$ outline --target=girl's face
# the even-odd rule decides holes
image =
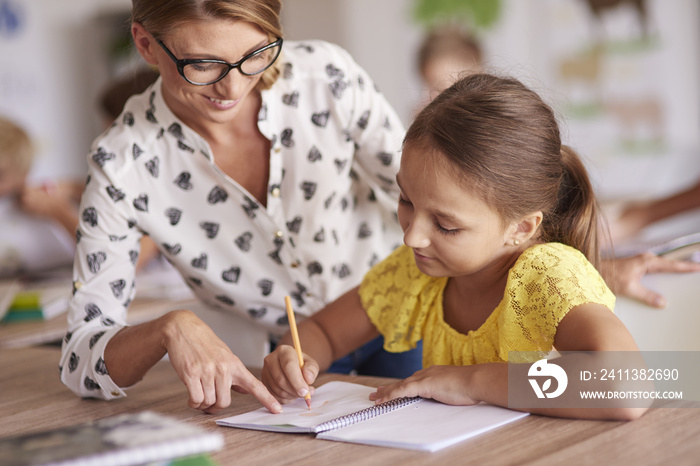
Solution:
[[[398,218],[404,233],[404,243],[413,250],[417,266],[426,275],[437,277],[455,277],[473,274],[498,263],[512,252],[512,248],[507,247],[508,232],[512,232],[512,227],[504,227],[500,215],[476,195],[464,186],[451,171],[455,169],[440,153],[427,152],[419,145],[406,145],[403,152],[400,169],[397,175],[397,181],[401,189],[398,211]]]
[[[173,112],[186,123],[196,129],[203,124],[214,123],[227,123],[239,114],[261,78],[262,73],[254,76],[243,76],[237,68],[233,69],[221,80],[213,84],[201,86],[190,84],[179,74],[176,64],[158,44],[154,39],[149,50],[160,71],[162,78],[164,98]],[[178,28],[175,33],[161,39],[165,45],[177,59],[218,59],[233,63],[250,53],[268,44],[268,36],[258,27],[250,23],[240,21],[213,20],[188,23]]]

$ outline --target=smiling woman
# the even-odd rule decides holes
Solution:
[[[309,316],[359,282],[369,267],[389,254],[400,242],[400,227],[396,219],[398,154],[404,129],[398,117],[363,69],[340,47],[323,41],[283,41],[279,18],[280,0],[133,0],[131,32],[139,54],[159,71],[160,78],[142,94],[131,99],[113,125],[94,142],[88,160],[90,177],[82,200],[74,285],[61,364],[61,380],[80,396],[110,398],[126,396],[122,388],[136,383],[165,354],[188,389],[190,406],[213,413],[230,405],[230,389],[253,393],[271,411],[280,409],[275,399],[203,321],[190,310],[179,310],[142,325],[126,326],[125,315],[135,291],[134,267],[139,255],[139,238],[148,234],[206,306],[241,316],[267,332],[273,342],[289,328],[283,298],[291,295],[299,317]],[[348,359],[347,371],[389,376],[408,376],[421,366],[421,352],[389,355],[379,339]]]

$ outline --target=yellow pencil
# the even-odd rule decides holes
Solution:
[[[301,370],[304,366],[304,361],[298,331],[292,306],[290,296],[285,296],[286,309],[288,317],[290,329],[292,336],[295,349],[296,350]],[[305,399],[308,408],[310,411],[311,401],[310,403],[311,396],[310,392],[306,394]]]

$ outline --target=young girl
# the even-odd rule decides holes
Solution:
[[[462,79],[441,94],[418,115],[405,137],[400,169],[396,178],[401,190],[398,215],[406,243],[366,275],[362,284],[298,326],[306,358],[302,372],[292,347],[283,344],[266,358],[261,379],[282,403],[306,394],[319,371],[327,368],[330,362],[381,333],[388,351],[407,351],[423,339],[425,368],[403,381],[379,388],[372,397],[377,403],[398,397],[419,395],[450,404],[473,404],[481,401],[508,406],[508,351],[637,351],[634,340],[612,311],[615,299],[596,269],[598,260],[597,203],[582,162],[574,152],[562,145],[553,111],[536,94],[517,81],[479,73]],[[641,415],[645,409],[547,408],[531,412],[567,417],[633,419]]]
[[[69,266],[72,262],[74,251],[74,235],[78,214],[77,202],[80,196],[82,183],[66,180],[41,184],[29,178],[36,153],[36,147],[29,133],[20,125],[8,117],[0,116],[0,216],[2,223],[0,230],[0,277],[39,274],[50,269]]]

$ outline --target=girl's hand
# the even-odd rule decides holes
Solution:
[[[189,406],[210,413],[215,413],[231,405],[231,389],[241,393],[250,393],[264,406],[274,414],[282,411],[281,406],[258,379],[250,373],[243,364],[203,321],[189,311],[175,311],[177,324],[171,325],[164,343],[170,361],[176,372],[187,388],[189,395]]]
[[[20,196],[20,207],[27,213],[41,217],[48,218],[54,218],[60,211],[68,209],[77,210],[77,207],[73,207],[68,198],[56,189],[48,185],[44,186],[25,186]]]
[[[314,389],[311,385],[316,379],[319,372],[319,365],[315,360],[304,354],[304,366],[301,370],[297,353],[292,346],[281,344],[271,353],[265,357],[262,373],[262,381],[272,394],[282,403],[288,403],[300,397],[305,397],[308,392],[313,395]]]
[[[375,393],[370,394],[370,399],[378,404],[395,398],[419,396],[432,399],[450,405],[472,405],[480,402],[470,394],[470,380],[471,366],[430,366],[401,381],[385,386],[380,386]]]

